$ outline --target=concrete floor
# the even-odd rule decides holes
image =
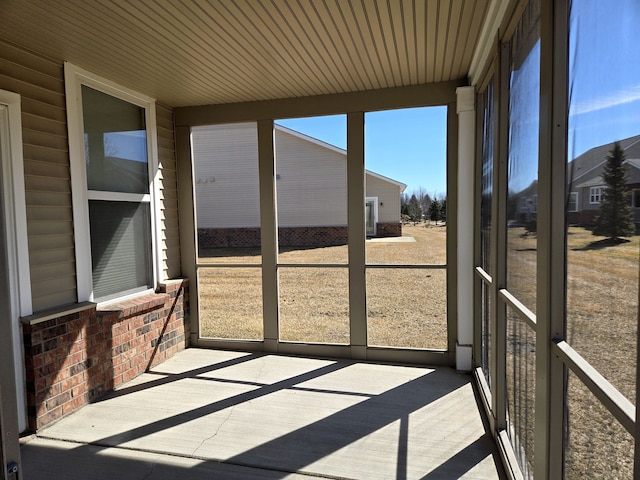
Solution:
[[[377,364],[362,362],[195,349],[188,349],[97,402],[87,406],[27,440],[22,446],[23,478],[55,480],[94,479],[299,479],[312,477],[347,479],[504,479],[494,441],[485,430],[469,376],[458,374],[451,369]]]

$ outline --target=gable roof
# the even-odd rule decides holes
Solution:
[[[347,155],[347,150],[338,147],[318,139],[275,123],[274,125],[274,129],[301,139],[307,142],[314,144],[345,156]],[[407,186],[406,184],[369,170],[365,170],[366,174],[378,179],[392,184],[400,188],[400,193],[404,192]]]
[[[615,143],[615,141],[607,144],[595,147],[582,154],[569,163],[569,172],[573,182],[578,181],[583,176],[605,164],[607,158]],[[618,142],[625,153],[627,159],[640,159],[640,135],[621,140]]]
[[[606,186],[602,176],[599,175],[582,183],[576,185],[572,188],[596,187],[597,186]],[[634,159],[628,160],[628,159],[623,163],[633,168],[640,170],[640,159]]]

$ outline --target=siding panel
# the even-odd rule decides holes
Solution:
[[[175,143],[173,124],[173,111],[169,108],[162,105],[156,105],[156,115],[158,142],[158,155],[160,187],[160,204],[161,216],[158,220],[161,224],[162,235],[160,240],[162,259],[163,259],[161,277],[169,279],[181,276],[179,233],[178,228],[178,204]],[[167,228],[166,218],[172,218],[171,229]]]
[[[194,157],[195,158],[194,175],[196,196],[197,228],[219,228],[256,227],[260,226],[258,163],[257,130],[255,123],[233,124],[194,128],[192,132]]]
[[[391,183],[379,179],[371,175],[366,175],[366,197],[378,197],[378,222],[383,223],[398,223],[400,220],[400,187]],[[384,205],[379,205],[381,201]]]
[[[0,41],[0,88],[20,94],[22,98],[22,119],[23,127],[25,184],[27,204],[27,230],[31,271],[31,280],[33,308],[36,312],[50,307],[76,302],[75,256],[74,252],[69,162],[64,93],[63,62],[51,60]]]
[[[285,227],[322,226],[347,226],[347,181],[346,154],[324,147],[276,129],[276,170],[280,177],[277,183],[278,226]]]
[[[76,291],[75,258],[69,158],[65,105],[63,60],[53,60],[0,41],[0,88],[20,94],[22,99],[23,142],[29,249],[34,312],[40,310],[77,301]],[[177,202],[177,188],[173,126],[173,110],[158,104],[157,108],[159,176],[162,180],[160,198],[161,219],[166,218],[168,229],[159,240],[162,249],[163,267],[162,278],[173,278],[180,275]]]
[[[198,228],[254,228],[259,226],[259,195],[257,161],[257,142],[255,124],[245,123],[193,128],[194,155]],[[279,227],[323,227],[347,225],[347,206],[346,151],[277,127],[275,131],[277,208]],[[400,187],[397,183],[378,178],[367,173],[366,196],[377,196],[384,206],[379,206],[379,222],[390,223],[400,221]]]

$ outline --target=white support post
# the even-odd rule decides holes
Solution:
[[[472,371],[473,323],[473,296],[474,276],[473,271],[474,233],[473,229],[474,223],[474,162],[475,140],[475,90],[473,86],[457,88],[458,138],[458,240],[457,251],[458,269],[457,274],[458,296],[458,319],[456,349],[456,368],[460,371]]]

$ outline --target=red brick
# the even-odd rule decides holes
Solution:
[[[84,339],[80,339],[72,344],[69,350],[69,354],[82,353],[86,348],[86,342]]]
[[[31,345],[42,343],[42,332],[40,331],[35,332],[31,333]]]
[[[37,355],[32,357],[32,367],[35,368],[33,369],[38,368],[44,365],[44,360],[43,355]]]
[[[63,415],[65,415],[81,407],[87,403],[85,398],[83,397],[76,397],[78,398],[74,398],[62,406],[63,410]]]
[[[125,371],[122,376],[123,378],[123,383],[125,383],[129,381],[137,376],[137,374],[136,370],[132,369]]]
[[[68,330],[71,332],[75,332],[81,335],[86,325],[86,319],[82,318],[77,318],[79,319],[72,320],[68,322]]]
[[[60,406],[50,411],[49,411],[43,415],[38,419],[38,423],[40,428],[44,426],[52,423],[61,418],[62,414],[62,407]]]
[[[70,375],[69,369],[68,368],[64,368],[57,372],[57,373],[54,378],[53,383],[63,382],[61,381],[68,379]]]
[[[84,382],[71,388],[71,394],[73,398],[83,398],[87,391],[87,386]]]

